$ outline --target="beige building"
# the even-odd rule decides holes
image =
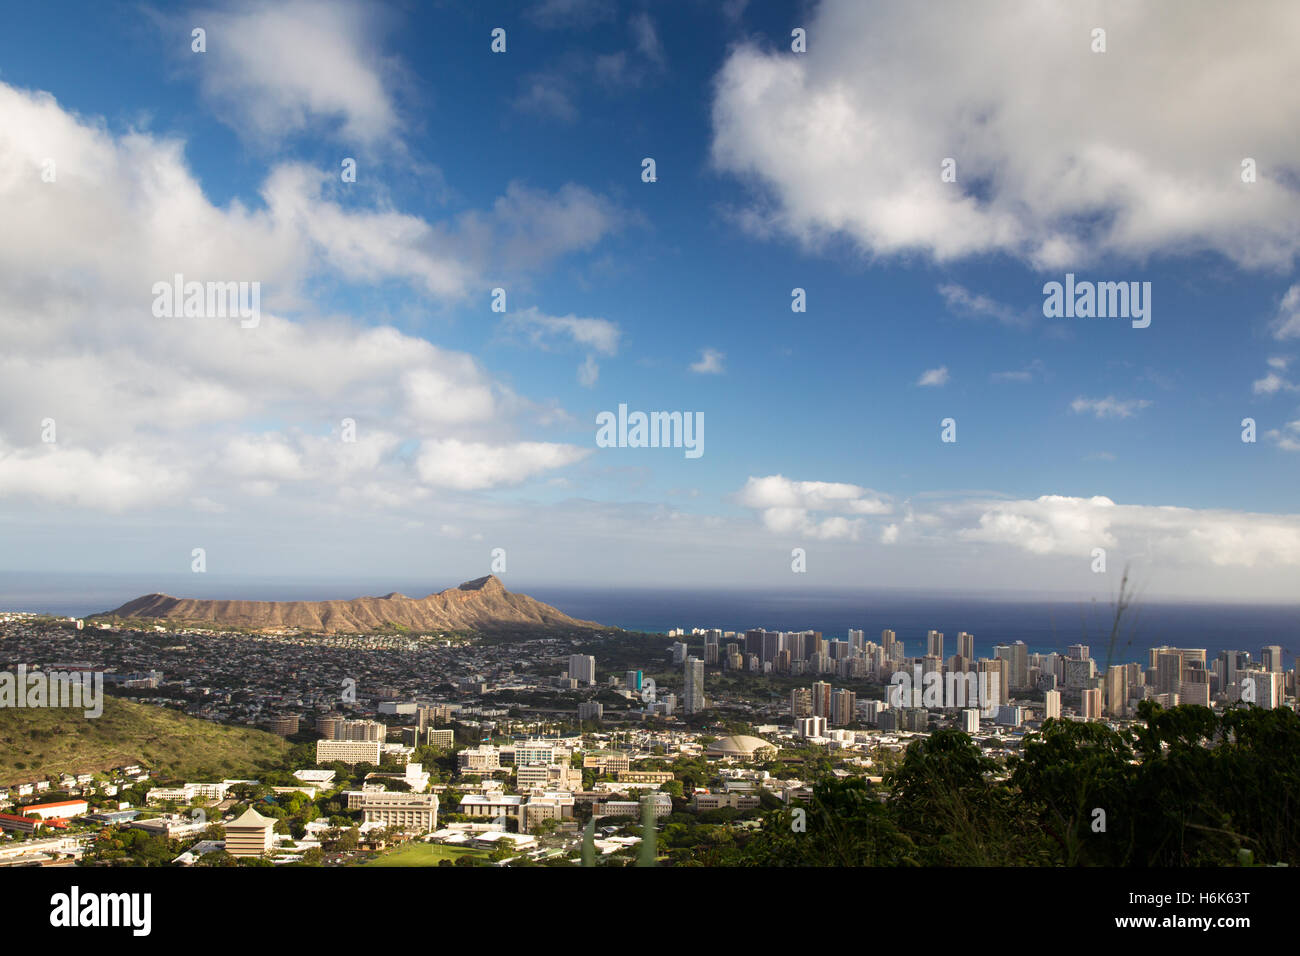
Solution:
[[[540,787],[547,790],[570,790],[581,789],[582,781],[582,771],[562,764],[553,764],[548,766],[521,766],[516,769],[516,785],[518,790],[525,791]]]
[[[271,849],[275,820],[261,815],[250,806],[238,819],[226,824],[225,851],[231,855],[237,857],[262,856]]]
[[[674,774],[670,771],[632,770],[619,770],[615,774],[615,779],[620,782],[662,784],[674,780]]]
[[[439,802],[437,795],[403,792],[363,792],[360,808],[363,814],[363,822],[395,827],[404,832],[431,832],[437,828],[437,817]]]
[[[575,800],[571,793],[563,792],[543,792],[533,794],[523,808],[521,832],[532,832],[538,824],[545,820],[559,820],[572,819]]]
[[[459,771],[463,773],[492,773],[500,770],[500,751],[495,747],[488,745],[484,745],[479,747],[460,751],[457,755]]]
[[[726,793],[714,792],[706,790],[695,790],[693,797],[693,801],[696,812],[702,811],[731,808],[743,811],[756,808],[760,805],[760,800],[757,795],[738,792]]]
[[[337,761],[351,765],[359,763],[367,763],[379,766],[382,746],[379,741],[349,740],[319,740],[317,744],[317,754],[316,761],[317,765]]]

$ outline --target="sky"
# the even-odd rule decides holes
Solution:
[[[1219,601],[1295,601],[1300,563],[1300,155],[1300,7],[1286,0],[1040,3],[528,0],[516,3],[242,2],[198,5],[57,1],[9,10],[0,54],[0,571],[275,576],[300,580],[427,579],[431,592],[495,570],[508,586],[1040,589],[1113,596],[1126,567],[1149,594]],[[677,412],[704,424],[698,457],[681,447],[604,447],[596,421],[619,410]],[[1045,285],[1068,279],[1138,289],[1146,315],[1047,315]],[[159,288],[183,282],[256,284],[256,320],[159,306]]]

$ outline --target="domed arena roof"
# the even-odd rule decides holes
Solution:
[[[775,751],[776,747],[763,739],[747,735],[736,735],[719,739],[708,745],[705,752],[709,755],[718,756],[751,756],[764,749]]]

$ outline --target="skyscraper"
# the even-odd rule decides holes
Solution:
[[[689,715],[703,710],[705,706],[704,689],[704,663],[699,659],[692,656],[685,660],[685,678],[683,704],[684,712]]]
[[[931,629],[927,634],[927,656],[938,657],[941,661],[944,656],[944,637],[943,633]]]
[[[971,661],[975,659],[974,636],[964,631],[957,634],[957,654],[967,661]]]
[[[1104,684],[1105,698],[1105,711],[1107,715],[1114,717],[1125,717],[1127,712],[1128,682],[1128,668],[1121,666],[1112,666],[1106,671]]]

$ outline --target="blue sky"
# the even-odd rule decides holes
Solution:
[[[1226,599],[1293,597],[1300,546],[1295,487],[1300,450],[1300,164],[1283,116],[1295,115],[1300,12],[1262,0],[1227,28],[1211,7],[1157,2],[1120,7],[938,3],[929,17],[901,5],[832,0],[803,4],[541,0],[511,4],[46,4],[17,9],[0,40],[0,194],[13,227],[1,242],[0,527],[3,570],[176,572],[202,546],[211,572],[330,578],[426,575],[435,588],[487,571],[492,547],[507,549],[507,583],[1032,586],[1111,594],[1126,562],[1154,593]],[[149,287],[179,272],[194,280],[260,282],[264,320],[254,329],[223,318],[155,318]],[[618,407],[702,413],[706,453],[693,461],[675,449],[596,448],[595,416]],[[1044,318],[1042,286],[1070,272],[1085,280],[1150,282],[1153,320]],[[792,578],[791,549],[806,551],[808,572]],[[957,442],[940,442],[940,420],[957,419]],[[790,311],[793,288],[806,289],[807,313]],[[506,289],[507,313],[490,310],[492,289]],[[357,160],[356,183],[340,181],[343,158]],[[944,158],[956,158],[957,182],[940,181]],[[641,181],[642,158],[655,158],[657,182]],[[807,30],[807,53],[791,51],[793,29]],[[506,29],[506,52],[490,51],[493,28]],[[345,417],[356,421],[357,443],[340,438]]]

